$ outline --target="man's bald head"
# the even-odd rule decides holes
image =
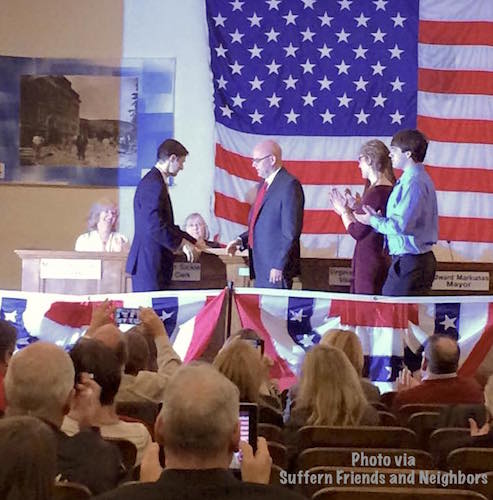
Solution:
[[[67,408],[74,384],[74,367],[70,357],[63,349],[54,344],[42,342],[37,342],[26,347],[14,355],[10,363],[5,380],[5,388],[7,401],[10,415],[17,415],[28,414],[48,420],[59,426]]]
[[[121,366],[125,366],[127,361],[127,347],[122,333],[117,326],[111,323],[108,323],[96,329],[91,336],[92,339],[100,341],[114,352],[118,359]]]
[[[460,355],[460,350],[456,340],[444,335],[436,334],[429,338],[424,351],[426,362],[427,360],[427,369],[434,374],[449,374],[457,372]]]
[[[266,178],[273,172],[282,165],[282,152],[279,144],[272,140],[266,140],[259,143],[254,147],[253,154],[253,165],[256,169],[260,177]]]
[[[165,399],[160,416],[161,439],[164,445],[165,451],[169,450],[178,455],[198,456],[202,458],[231,453],[238,443],[233,443],[235,434],[238,428],[239,408],[239,392],[236,386],[212,366],[204,363],[194,363],[181,367],[169,381],[167,385]]]

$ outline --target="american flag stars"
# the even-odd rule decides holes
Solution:
[[[216,0],[208,0],[212,65],[215,87],[216,119],[236,129],[256,133],[293,133],[316,135],[328,132],[335,135],[390,135],[407,122],[406,101],[412,105],[416,101],[407,96],[416,93],[416,82],[411,80],[405,66],[416,67],[417,47],[410,45],[411,36],[406,32],[410,14],[405,0],[377,0],[364,3],[346,0],[329,3],[318,0],[260,0],[255,2]]]

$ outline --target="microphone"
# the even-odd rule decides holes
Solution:
[[[448,246],[450,257],[451,262],[453,262],[455,261],[451,246],[451,240],[446,240]]]

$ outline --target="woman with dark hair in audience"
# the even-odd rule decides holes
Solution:
[[[151,437],[144,424],[137,422],[127,422],[120,419],[117,414],[115,398],[121,382],[121,365],[113,351],[108,347],[98,340],[82,338],[75,345],[70,354],[75,370],[76,381],[81,373],[87,373],[92,375],[95,381],[101,388],[99,403],[94,413],[93,424],[100,427],[100,431],[103,438],[128,440],[135,444],[137,451],[136,465],[140,464],[144,450],[151,441]],[[79,432],[79,418],[77,412],[72,408],[69,414],[64,418],[61,428],[67,435],[71,436]]]
[[[378,413],[368,402],[363,392],[358,375],[344,352],[335,347],[323,345],[317,345],[305,354],[294,407],[285,428],[285,442],[292,448],[297,444],[297,432],[301,427],[309,425],[340,426],[379,425]]]
[[[81,234],[77,239],[75,245],[75,251],[117,252],[128,251],[129,247],[128,239],[122,234],[116,231],[119,213],[117,205],[110,200],[104,199],[92,205],[87,222],[88,232]]]
[[[8,417],[0,420],[0,455],[1,459],[0,474],[0,499],[5,500],[51,500],[55,481],[57,457],[56,450],[56,440],[50,428],[40,420],[34,417],[26,416]]]
[[[369,226],[360,223],[354,218],[353,211],[358,212],[364,204],[369,206],[385,215],[387,202],[396,180],[393,171],[389,150],[384,143],[378,140],[370,140],[361,147],[359,158],[359,166],[363,179],[370,181],[361,200],[350,200],[336,189],[331,190],[329,197],[334,209],[340,216],[347,231],[356,241],[352,262],[352,269],[351,292],[362,294],[381,294],[383,284],[386,278],[390,260],[384,251],[384,240],[383,235],[378,233]]]
[[[363,391],[366,397],[369,402],[378,402],[380,397],[380,390],[367,379],[363,378],[364,358],[362,346],[359,338],[353,330],[331,329],[321,339],[320,344],[335,347],[341,349],[346,355],[358,374]]]
[[[6,321],[4,320],[0,320],[0,417],[5,411],[5,402],[4,385],[3,381],[7,371],[9,362],[15,349],[17,334],[16,328]]]

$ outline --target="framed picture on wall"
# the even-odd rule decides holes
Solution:
[[[141,170],[150,168],[155,162],[155,152],[162,139],[173,135],[175,59],[144,59],[96,60],[21,58],[0,56],[0,182],[7,183],[106,186],[134,186],[141,179]]]

